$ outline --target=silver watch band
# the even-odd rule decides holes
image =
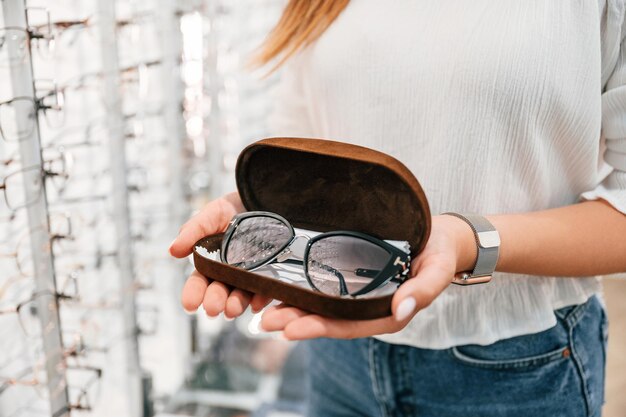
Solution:
[[[453,212],[447,212],[442,214],[454,216],[464,221],[469,225],[473,232],[477,243],[477,258],[476,263],[471,273],[460,274],[460,277],[456,277],[453,282],[460,284],[467,284],[483,282],[488,282],[495,270],[499,255],[499,251],[500,241],[498,232],[495,228],[485,217],[475,214],[461,214]]]

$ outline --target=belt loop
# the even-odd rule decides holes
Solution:
[[[595,297],[595,294],[590,297],[584,302],[575,306],[570,310],[564,314],[558,310],[555,312],[566,324],[569,329],[575,327],[578,322],[587,310]]]

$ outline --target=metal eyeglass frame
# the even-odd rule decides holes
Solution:
[[[337,270],[327,265],[320,265],[323,269],[327,269],[335,275],[339,280],[341,296],[348,295],[355,297],[372,291],[390,282],[403,283],[409,273],[410,254],[382,240],[360,232],[340,230],[322,233],[308,239],[302,261],[288,258],[291,253],[290,248],[297,238],[306,236],[296,235],[293,226],[283,217],[275,213],[264,211],[251,211],[235,215],[229,224],[223,238],[220,253],[220,258],[222,262],[227,264],[227,252],[230,241],[239,224],[246,219],[256,217],[268,217],[281,222],[289,228],[291,237],[283,246],[267,259],[259,261],[245,270],[253,271],[263,266],[276,262],[296,264],[303,266],[306,279],[311,287],[318,292],[323,292],[315,285],[308,272],[308,258],[312,245],[322,239],[335,236],[348,236],[365,240],[380,247],[389,253],[389,259],[382,270],[375,270],[363,268],[357,268],[354,272],[357,276],[373,278],[371,282],[359,290],[352,293],[349,292],[343,275]]]

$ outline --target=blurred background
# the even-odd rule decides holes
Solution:
[[[245,68],[248,58],[279,17],[284,0],[50,0],[4,0],[0,1],[0,211],[0,417],[85,415],[92,416],[120,416],[286,417],[303,415],[306,374],[304,353],[298,345],[258,331],[259,316],[248,313],[234,321],[207,318],[202,310],[191,316],[183,313],[178,296],[192,264],[168,258],[167,248],[183,222],[210,199],[235,189],[233,172],[238,153],[245,145],[266,135],[266,118],[271,109],[271,92],[280,74],[264,77]],[[626,280],[606,279],[611,330],[605,417],[626,416],[626,334]]]

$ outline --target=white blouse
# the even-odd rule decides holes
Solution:
[[[573,204],[582,199],[602,198],[626,214],[626,0],[547,1],[543,0],[394,0],[353,0],[321,38],[289,61],[283,71],[270,124],[273,135],[329,138],[374,148],[396,157],[410,169],[424,187],[433,214],[450,211],[490,214],[534,211]],[[497,273],[489,284],[469,287],[449,286],[427,309],[420,311],[403,331],[379,337],[384,341],[437,349],[463,344],[489,344],[501,339],[545,330],[556,323],[553,309],[582,302],[602,288],[598,278],[563,278]]]

